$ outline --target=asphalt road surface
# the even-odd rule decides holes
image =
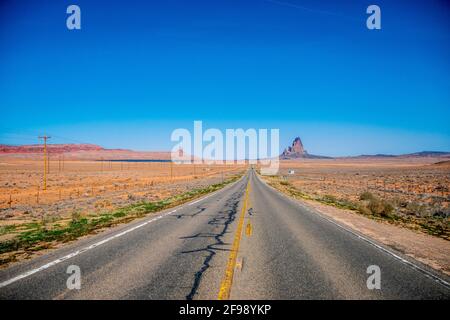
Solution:
[[[86,238],[34,259],[0,271],[0,299],[450,299],[450,289],[447,277],[348,229],[277,192],[260,180],[252,169],[237,182],[201,199]],[[381,289],[367,289],[368,266],[379,266]],[[69,289],[67,285],[69,265],[79,267],[81,284],[80,289]]]

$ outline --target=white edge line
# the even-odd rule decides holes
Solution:
[[[34,274],[49,268],[64,261],[74,257],[82,253],[92,249],[124,235],[135,230],[160,219],[177,211],[175,208],[174,210],[161,214],[160,215],[135,226],[102,240],[81,249],[75,251],[55,260],[43,265],[39,267],[28,271],[10,279],[0,283],[0,288],[5,287],[15,282],[30,276]],[[224,190],[224,187],[208,195],[188,204],[189,205],[195,204],[208,198],[219,192]],[[232,185],[236,183],[242,179],[242,177],[239,179],[230,185]],[[179,209],[183,208],[182,205]]]
[[[30,270],[15,277],[0,283],[0,288],[4,287],[24,278],[28,277],[38,272],[42,271],[62,262],[78,255],[108,242],[112,240],[120,237],[126,234],[144,226],[160,219],[177,211],[177,209],[164,213],[156,217],[146,221],[131,228],[125,230],[121,232],[97,242],[93,244],[73,252],[55,260],[43,265],[40,267]]]
[[[332,219],[325,216],[321,213],[316,210],[309,210],[302,205],[299,200],[290,197],[279,191],[273,187],[269,185],[263,180],[257,177],[260,181],[268,187],[276,191],[283,196],[294,203],[294,204],[299,205],[311,212],[322,218],[362,240],[377,248],[385,253],[386,253],[417,271],[422,273],[429,278],[442,285],[448,289],[450,288],[450,284],[446,281],[438,276],[419,266],[403,258],[397,254],[391,251],[369,239],[348,228],[343,226]]]
[[[422,272],[426,276],[434,280],[447,288],[450,288],[450,283],[419,266],[403,258],[397,254],[389,250],[369,239],[343,226],[327,217],[326,217],[321,214],[320,215],[321,218],[326,220],[344,230],[352,234],[362,240],[368,243],[382,251],[390,255],[405,264],[416,270]]]

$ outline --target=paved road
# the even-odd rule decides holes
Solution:
[[[258,299],[450,299],[450,287],[444,283],[449,279],[411,260],[406,260],[401,256],[365,239],[279,193],[263,183],[251,169],[248,174],[236,183],[202,199],[76,242],[63,248],[19,265],[0,271],[0,299]],[[369,265],[378,265],[381,271],[381,290],[368,290],[366,282],[369,275],[366,271]],[[80,266],[81,274],[81,290],[68,290],[66,283],[68,277],[67,270],[70,265]]]

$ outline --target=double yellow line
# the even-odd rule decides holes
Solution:
[[[249,178],[246,188],[244,201],[237,228],[227,265],[218,296],[218,300],[225,300],[229,299],[230,295],[231,289],[234,273],[236,266],[237,257],[239,249],[242,232],[245,218],[245,213],[247,209],[249,193],[250,185],[250,180]]]

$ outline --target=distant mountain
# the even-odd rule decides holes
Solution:
[[[363,154],[363,155],[354,156],[344,157],[347,158],[393,158],[397,157],[396,155],[384,154],[375,154],[371,155],[367,154]]]
[[[450,152],[434,151],[421,151],[423,152],[419,152],[401,155],[401,156],[406,157],[450,157]]]
[[[352,157],[346,157],[349,158],[420,158],[418,157],[424,158],[422,157],[445,158],[450,157],[450,152],[434,151],[421,151],[423,152],[418,152],[406,154],[396,155],[385,154],[363,155],[356,156]]]
[[[280,159],[297,159],[301,158],[316,159],[330,159],[330,157],[315,155],[310,154],[305,150],[302,142],[300,138],[301,137],[296,137],[292,143],[292,145],[286,148],[280,156]]]
[[[400,158],[417,158],[430,157],[437,158],[450,158],[450,152],[436,151],[424,151],[418,152],[398,155],[384,154],[375,154],[371,155],[367,154],[355,156],[339,157],[334,157],[337,158],[360,159],[377,159]],[[332,157],[309,154],[305,149],[300,137],[296,137],[293,141],[291,145],[284,149],[284,150],[280,156],[280,160],[305,159],[335,159]]]

